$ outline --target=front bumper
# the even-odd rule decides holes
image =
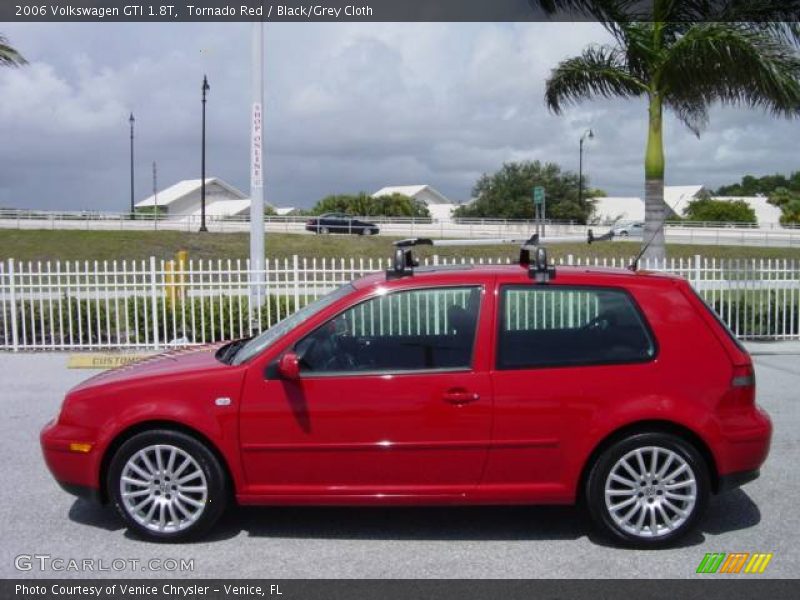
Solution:
[[[52,475],[64,490],[74,495],[82,497],[100,499],[101,495],[97,479],[98,450],[94,447],[88,452],[78,452],[70,450],[70,444],[74,442],[93,442],[92,437],[85,429],[81,428],[59,425],[54,419],[42,429],[40,436],[40,442],[45,462]]]

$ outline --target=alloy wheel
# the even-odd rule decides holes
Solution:
[[[136,452],[128,459],[122,470],[119,482],[121,499],[125,510],[132,519],[142,526],[152,531],[165,533],[182,531],[197,522],[205,511],[209,494],[207,479],[197,460],[184,450],[168,443],[147,446]]]
[[[695,473],[688,461],[674,450],[658,446],[643,446],[630,451],[622,456],[610,469],[604,485],[605,506],[610,517],[619,528],[629,534],[641,538],[658,538],[678,530],[692,515],[698,500],[698,487]]]

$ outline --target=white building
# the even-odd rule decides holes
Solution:
[[[780,224],[780,218],[782,213],[780,208],[769,203],[767,196],[715,196],[713,199],[729,201],[743,200],[753,209],[756,215],[757,223],[762,227]]]
[[[594,199],[596,202],[592,220],[604,224],[613,222],[634,221],[644,221],[645,216],[644,203],[643,199],[639,197],[600,197]],[[671,214],[668,218],[683,217],[685,209],[691,201],[699,197],[705,188],[701,185],[692,185],[688,186],[664,186],[664,201]],[[780,209],[768,203],[766,197],[712,197],[713,199],[726,201],[743,200],[753,209],[759,226],[771,226],[779,223],[781,213]]]
[[[201,179],[181,181],[135,204],[135,209],[149,209],[157,206],[161,212],[165,212],[170,216],[196,217],[201,215]],[[218,217],[245,216],[249,215],[251,201],[243,192],[219,178],[206,178],[206,216]]]
[[[435,222],[448,222],[452,220],[452,213],[459,205],[452,202],[442,194],[428,185],[407,185],[405,186],[390,186],[384,187],[371,195],[374,198],[387,195],[398,194],[405,195],[425,204]]]

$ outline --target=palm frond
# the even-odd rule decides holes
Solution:
[[[693,25],[672,47],[660,71],[660,86],[667,104],[680,112],[682,106],[691,106],[701,103],[706,107],[716,101],[727,104],[762,108],[774,114],[785,116],[800,116],[800,57],[794,49],[763,30],[738,23],[704,23]]]
[[[4,36],[0,35],[0,66],[16,67],[21,66],[27,63],[24,57],[19,54],[16,50],[9,45],[7,40]]]
[[[642,81],[628,71],[624,53],[616,48],[605,46],[590,46],[579,56],[562,61],[552,72],[546,83],[546,102],[551,111],[559,113],[564,105],[574,103],[597,96],[610,97],[637,97],[647,92],[648,88]]]

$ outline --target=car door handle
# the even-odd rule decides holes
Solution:
[[[472,402],[478,401],[480,397],[479,393],[470,392],[461,388],[454,388],[446,391],[443,396],[444,401],[456,405],[463,405]]]

